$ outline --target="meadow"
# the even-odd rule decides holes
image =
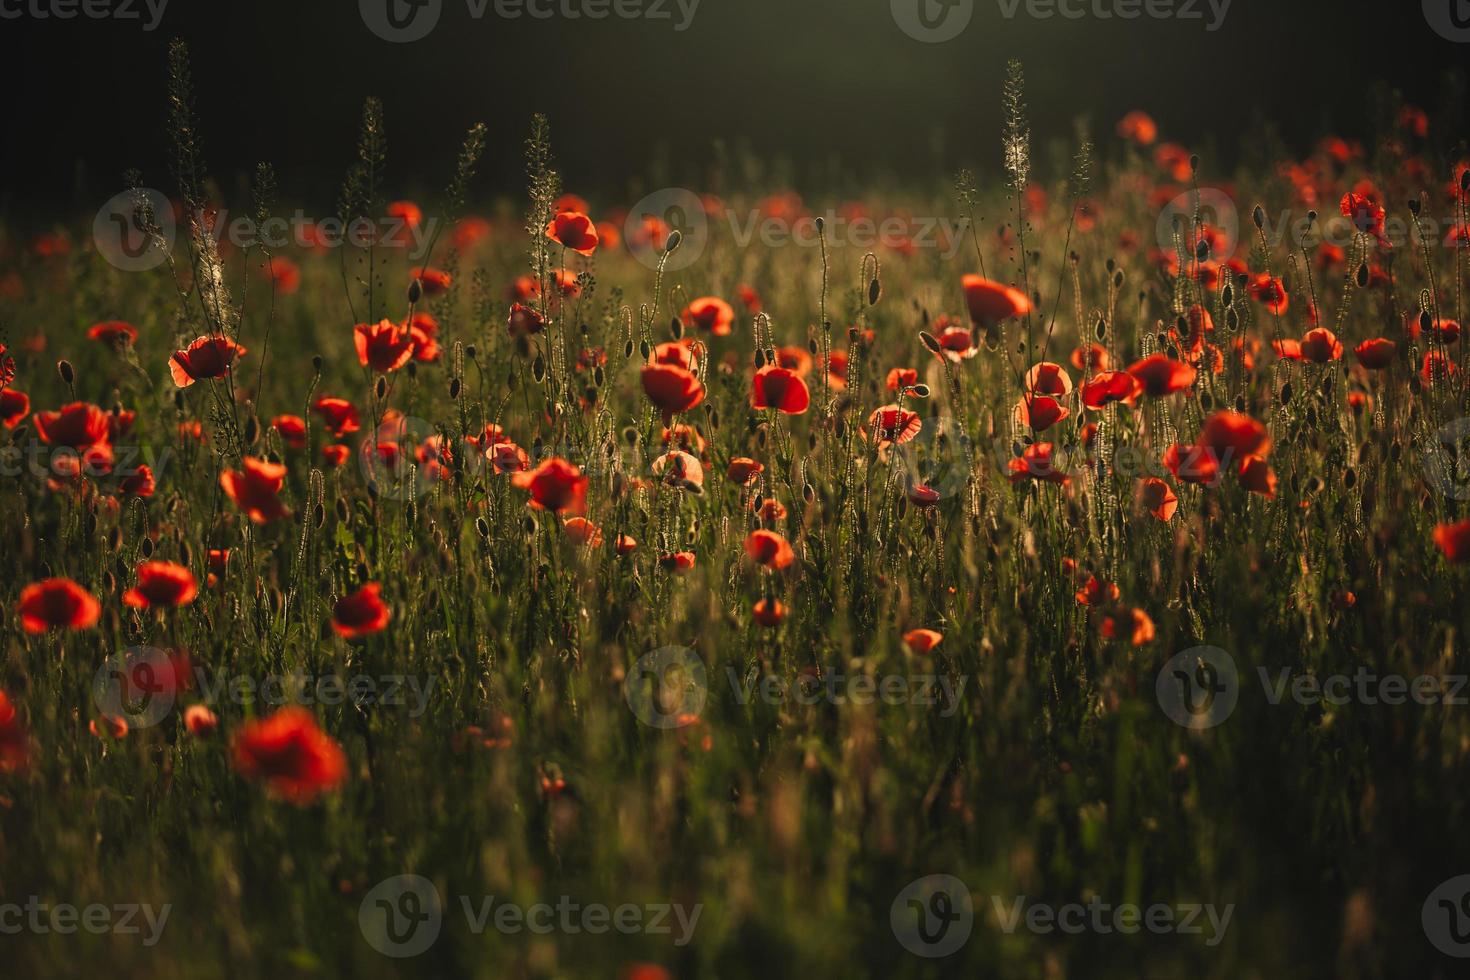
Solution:
[[[241,186],[209,172],[210,107],[194,103],[188,50],[176,44],[160,105],[173,173],[141,175],[99,213],[0,238],[0,644],[0,953],[13,977],[761,977],[1450,977],[1470,950],[1467,632],[1470,627],[1470,400],[1463,323],[1470,154],[1413,105],[1383,106],[1371,143],[1325,135],[1303,156],[1265,145],[1232,172],[1172,141],[1145,112],[1033,138],[1020,65],[1011,66],[995,159],[920,186],[793,190],[776,169],[744,158],[685,188],[644,181],[617,199],[561,175],[555,147],[578,137],[534,117],[472,128],[441,174],[396,173],[389,139],[412,128],[366,100],[358,145],[341,147],[341,192],[314,214],[282,199],[268,163]],[[525,151],[526,193],[492,200],[475,179],[486,147]]]

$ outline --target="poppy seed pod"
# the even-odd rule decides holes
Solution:
[[[669,233],[665,248],[665,254],[669,254],[673,252],[678,248],[682,241],[682,233],[677,228]]]

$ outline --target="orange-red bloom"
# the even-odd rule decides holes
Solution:
[[[922,429],[922,421],[918,413],[903,409],[896,404],[889,404],[874,410],[868,418],[865,433],[873,433],[881,445],[891,443],[904,444],[917,437]]]
[[[307,435],[305,422],[301,417],[293,415],[278,415],[272,421],[272,426],[280,435],[284,443],[290,448],[299,450],[305,447]]]
[[[1156,353],[1131,365],[1127,370],[1141,385],[1143,392],[1153,397],[1161,397],[1190,388],[1194,384],[1197,374],[1196,369],[1187,364],[1173,359],[1161,353]]]
[[[1317,363],[1325,363],[1337,360],[1342,356],[1343,346],[1332,331],[1326,328],[1319,327],[1308,332],[1301,341],[1300,350],[1303,358]]]
[[[533,508],[562,513],[581,514],[585,508],[585,498],[589,481],[576,466],[561,458],[553,457],[546,460],[533,470],[516,473],[512,476],[513,486],[530,491],[531,497],[530,504]]]
[[[0,423],[7,429],[12,429],[19,425],[30,413],[30,399],[25,393],[5,387],[0,393]]]
[[[148,561],[140,564],[137,569],[138,579],[136,586],[126,591],[122,597],[124,603],[135,608],[175,607],[191,603],[196,597],[198,590],[197,582],[193,574],[187,567],[166,561]]]
[[[730,461],[726,474],[728,479],[740,486],[749,485],[764,469],[764,465],[755,460],[743,457],[736,457]]]
[[[661,411],[665,427],[670,425],[674,415],[687,411],[699,405],[705,398],[705,388],[696,375],[690,370],[670,364],[652,363],[642,368],[641,379],[643,388],[653,405]]]
[[[778,625],[786,614],[787,608],[778,600],[762,598],[755,603],[752,609],[753,616],[756,622],[763,627],[772,628]]]
[[[353,403],[341,398],[324,396],[317,399],[312,410],[322,418],[326,426],[336,438],[341,439],[347,434],[359,431],[360,423],[358,412]]]
[[[357,324],[354,328],[354,341],[360,364],[371,367],[373,371],[386,374],[400,369],[413,357],[415,342],[411,331],[393,324],[390,320],[385,319],[376,324]]]
[[[681,318],[698,328],[715,336],[726,336],[731,333],[734,321],[734,311],[728,303],[716,297],[701,297],[693,301],[683,310]]]
[[[801,414],[807,411],[810,404],[810,396],[805,381],[794,371],[775,365],[769,365],[756,371],[753,382],[752,407],[758,409],[774,409],[786,414]]]
[[[67,578],[55,577],[29,585],[22,590],[17,607],[21,618],[22,627],[29,633],[42,633],[52,628],[83,629],[93,627],[100,617],[101,604],[94,596],[75,582]]]
[[[794,560],[794,552],[787,540],[781,535],[767,529],[760,529],[751,533],[746,539],[745,548],[747,554],[755,563],[772,570],[781,570],[791,565]]]
[[[124,321],[102,321],[89,328],[87,335],[89,339],[111,345],[134,342],[138,334],[137,328],[131,324]]]
[[[1020,457],[1009,461],[1009,481],[1014,484],[1028,479],[1065,485],[1071,481],[1063,467],[1054,457],[1054,445],[1050,443],[1036,443],[1026,447]]]
[[[0,690],[0,773],[16,773],[28,767],[30,755],[29,740],[26,731],[19,721],[15,707],[4,690]]]
[[[304,805],[341,785],[347,778],[347,760],[339,744],[319,728],[313,715],[301,707],[289,706],[266,718],[246,723],[237,734],[233,743],[233,760],[236,770],[248,778],[264,781],[272,795],[295,804]]]
[[[228,338],[217,336],[201,336],[191,343],[186,350],[176,351],[170,359],[169,366],[174,383],[180,388],[188,387],[198,381],[214,379],[223,376],[229,372],[234,361],[247,353],[246,349]]]
[[[1166,481],[1158,478],[1146,478],[1139,483],[1139,499],[1146,510],[1158,520],[1165,522],[1171,520],[1178,508],[1178,498]]]
[[[358,590],[338,600],[334,607],[332,617],[332,628],[340,636],[350,639],[376,633],[384,629],[391,619],[391,610],[380,598],[381,584],[369,581]]]
[[[1089,409],[1100,410],[1112,402],[1123,402],[1131,405],[1142,390],[1142,384],[1128,371],[1103,371],[1084,383],[1081,389],[1082,402]]]
[[[249,456],[242,458],[242,471],[227,470],[220,475],[221,486],[230,498],[255,523],[265,523],[286,516],[288,512],[279,499],[287,470],[284,465],[270,463],[262,459]]]
[[[1453,524],[1448,523],[1437,525],[1433,533],[1433,539],[1448,561],[1455,564],[1461,564],[1470,561],[1470,519]]]
[[[961,279],[970,316],[975,323],[987,327],[994,326],[1005,320],[1024,315],[1032,309],[1030,301],[1023,292],[1010,286],[988,280],[978,275],[966,275]]]
[[[1371,370],[1380,370],[1389,366],[1395,358],[1398,348],[1396,343],[1385,338],[1379,337],[1363,341],[1355,348],[1354,352],[1360,364],[1365,368]]]
[[[902,639],[906,647],[911,654],[920,656],[927,655],[943,641],[943,634],[937,631],[929,629],[915,629],[904,634]]]
[[[569,249],[585,256],[591,256],[596,250],[599,244],[599,238],[595,225],[587,215],[578,211],[563,211],[556,214],[547,227],[545,233],[548,238]]]
[[[1264,425],[1250,416],[1232,411],[1219,411],[1210,416],[1203,425],[1198,443],[1212,453],[1217,461],[1233,464],[1244,457],[1252,455],[1264,457],[1270,451],[1271,441]]]

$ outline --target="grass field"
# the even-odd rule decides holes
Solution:
[[[1052,144],[1032,140],[1019,65],[1011,70],[997,176],[934,174],[927,186],[792,191],[758,162],[736,158],[705,184],[586,199],[557,173],[552,135],[539,117],[473,130],[440,175],[395,173],[388,135],[410,130],[368,101],[337,200],[306,218],[263,164],[245,190],[211,180],[208,106],[195,106],[182,45],[166,93],[173,175],[143,175],[100,212],[0,246],[5,445],[0,558],[0,952],[12,977],[466,976],[471,977],[1449,977],[1470,950],[1470,722],[1465,709],[1470,398],[1465,350],[1467,162],[1432,152],[1430,120],[1403,106],[1366,146],[1328,137],[1301,159],[1264,145],[1233,174],[1173,143],[1142,112]],[[525,143],[528,183],[522,199],[486,201],[474,177],[485,146]]]

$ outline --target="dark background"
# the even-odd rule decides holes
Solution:
[[[165,49],[175,35],[191,42],[205,156],[228,193],[258,159],[275,163],[286,197],[303,206],[329,210],[352,149],[362,98],[375,93],[385,101],[390,142],[390,191],[405,195],[443,186],[464,128],[480,119],[491,136],[476,193],[485,197],[522,190],[521,146],[533,111],[547,112],[566,185],[588,194],[626,195],[643,179],[705,180],[717,155],[714,140],[780,168],[766,173],[829,192],[891,178],[936,182],[960,166],[999,171],[1000,93],[1008,57],[1023,59],[1035,141],[1070,137],[1075,117],[1090,117],[1095,135],[1106,136],[1121,113],[1138,106],[1155,114],[1164,136],[1201,150],[1222,169],[1279,130],[1298,151],[1329,130],[1355,138],[1370,134],[1370,94],[1376,81],[1433,111],[1445,101],[1445,71],[1465,63],[1470,47],[1445,41],[1428,27],[1418,0],[1373,5],[1335,0],[1234,0],[1222,30],[1207,34],[1203,21],[1003,19],[996,0],[976,0],[974,19],[960,38],[940,45],[917,43],[897,29],[887,0],[702,0],[690,30],[676,34],[670,21],[471,20],[463,0],[448,0],[436,32],[413,45],[388,44],[365,29],[355,0],[171,0],[160,28],[148,34],[137,21],[0,19],[0,61],[10,78],[3,110],[7,123],[0,153],[0,207],[14,218],[88,211],[120,188],[123,170],[138,166],[148,184],[172,191],[164,153]]]

